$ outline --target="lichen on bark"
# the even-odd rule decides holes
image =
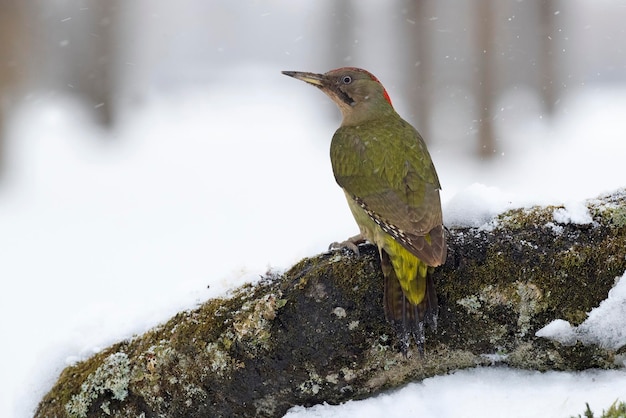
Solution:
[[[578,342],[567,345],[535,336],[536,332],[554,319],[564,319],[575,325],[582,323],[590,310],[599,305],[626,267],[626,192],[622,190],[587,202],[591,223],[558,223],[553,214],[558,207],[538,207],[505,212],[481,228],[458,228],[449,230],[447,263],[434,272],[440,304],[438,330],[428,330],[423,359],[412,348],[407,359],[400,353],[394,328],[385,321],[382,306],[382,276],[376,248],[362,245],[360,256],[339,250],[304,259],[283,274],[269,274],[256,284],[242,286],[226,298],[210,300],[193,310],[179,313],[169,321],[127,341],[120,342],[89,359],[67,368],[40,404],[36,416],[171,417],[281,416],[289,407],[362,398],[413,381],[467,367],[496,363],[536,370],[579,370],[592,367],[613,368],[625,357],[625,347],[610,349]]]

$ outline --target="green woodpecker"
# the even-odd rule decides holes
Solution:
[[[394,110],[389,95],[378,79],[366,70],[351,67],[333,70],[323,74],[283,71],[287,75],[316,86],[331,98],[341,110],[343,117],[342,124],[333,136],[330,149],[331,162],[335,178],[345,193],[351,211],[360,229],[360,234],[339,245],[358,251],[357,245],[367,240],[378,246],[384,278],[384,309],[386,318],[402,332],[402,352],[407,353],[411,333],[416,340],[419,351],[423,354],[424,322],[436,327],[438,308],[432,275],[433,268],[445,262],[446,247],[439,193],[440,183],[429,153],[420,134]]]

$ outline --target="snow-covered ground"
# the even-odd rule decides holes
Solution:
[[[101,132],[73,98],[33,98],[14,114],[7,143],[8,167],[0,192],[0,275],[3,287],[0,296],[0,417],[28,417],[64,367],[116,341],[139,333],[175,314],[258,276],[270,268],[285,269],[304,256],[324,251],[329,243],[354,234],[357,229],[332,174],[327,150],[337,122],[327,118],[334,106],[319,99],[316,90],[279,75],[279,68],[257,73],[258,80],[206,86],[149,98],[143,106],[131,109],[114,133]],[[443,186],[444,218],[449,225],[479,225],[506,208],[535,204],[564,203],[575,209],[579,201],[626,186],[626,87],[620,91],[605,89],[587,89],[567,96],[566,111],[550,121],[530,112],[520,119],[497,118],[500,137],[498,153],[492,162],[479,162],[458,151],[463,137],[430,146]],[[583,412],[586,400],[598,412],[619,398],[626,401],[626,372],[536,373],[498,368],[469,370],[429,379],[378,397],[345,405],[292,409],[288,417],[319,417],[342,416],[387,417],[414,412],[422,417],[499,416],[568,416]],[[508,107],[506,115],[524,113]]]
[[[623,371],[590,371],[571,373],[521,371],[495,367],[491,368],[478,368],[454,372],[449,375],[430,378],[418,383],[411,383],[400,389],[361,401],[350,401],[339,406],[319,405],[309,408],[293,407],[284,418],[350,418],[354,417],[373,418],[401,418],[409,416],[434,418],[441,417],[461,418],[490,417],[521,417],[536,418],[555,417],[567,418],[583,414],[587,401],[595,414],[599,414],[606,409],[619,397],[623,399],[626,378]]]

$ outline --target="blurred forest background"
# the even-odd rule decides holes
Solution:
[[[156,0],[0,0],[0,174],[10,156],[3,143],[7,121],[14,109],[27,102],[40,101],[62,94],[78,95],[100,125],[112,127],[153,91],[169,91],[195,84],[206,86],[220,84],[233,68],[246,68],[250,73],[268,70],[266,75],[255,75],[255,80],[274,81],[280,68],[321,72],[347,64],[369,68],[389,87],[404,94],[393,96],[401,114],[415,124],[429,143],[462,139],[461,150],[484,159],[498,153],[498,134],[493,122],[528,108],[546,118],[561,112],[561,98],[572,89],[596,83],[626,83],[626,33],[626,0],[467,0],[391,0],[387,1],[333,0],[298,2],[283,0],[254,1]],[[459,135],[449,137],[450,128],[458,127]],[[512,110],[512,97],[523,101]]]
[[[282,269],[357,231],[344,196],[333,180],[328,153],[330,139],[339,122],[339,111],[322,93],[282,75],[281,70],[322,72],[345,65],[367,68],[384,83],[399,113],[418,128],[427,142],[443,186],[442,197],[446,225],[481,225],[508,207],[582,200],[625,186],[624,157],[626,91],[626,0],[68,0],[0,0],[0,277],[6,286],[0,293],[0,416],[28,417],[65,366],[117,341],[140,333],[171,316],[275,268]]]

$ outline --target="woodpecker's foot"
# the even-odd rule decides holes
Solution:
[[[353,236],[342,242],[334,242],[329,245],[329,250],[337,250],[346,248],[353,252],[356,256],[360,256],[360,252],[358,248],[358,245],[365,242],[367,240],[360,234]]]

